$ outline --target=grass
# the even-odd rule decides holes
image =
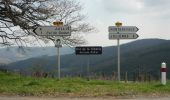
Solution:
[[[149,94],[160,94],[158,95],[165,94],[170,94],[170,81],[168,81],[166,86],[160,85],[160,82],[156,82],[134,83],[133,82],[129,83],[119,83],[114,81],[108,80],[91,80],[89,81],[85,79],[79,78],[65,78],[58,80],[59,79],[43,78],[38,78],[26,77],[20,76],[16,74],[4,73],[0,72],[0,94],[9,94],[25,96],[72,96],[76,97],[85,96],[93,97],[110,96],[125,96]]]

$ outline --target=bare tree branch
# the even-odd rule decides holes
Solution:
[[[26,45],[29,43],[41,40],[47,43],[49,41],[54,41],[54,37],[40,37],[33,33],[33,29],[34,29],[39,26],[47,25],[51,25],[52,22],[57,21],[63,21],[65,25],[71,25],[73,29],[72,30],[73,35],[68,37],[63,37],[64,41],[65,44],[70,45],[78,45],[86,43],[82,36],[77,35],[77,33],[83,33],[91,31],[95,29],[92,27],[87,23],[86,23],[82,21],[87,17],[81,13],[82,9],[82,7],[78,1],[74,0],[0,0],[0,44],[3,45],[16,45],[20,46],[22,45]],[[30,42],[28,38],[32,38]]]

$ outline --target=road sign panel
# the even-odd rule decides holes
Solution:
[[[37,28],[33,30],[35,34],[39,35],[40,36],[71,36],[71,26],[58,26],[60,27],[52,26],[41,26],[37,27]]]
[[[111,33],[136,33],[139,29],[135,26],[119,26],[121,27],[113,26],[109,26],[108,30],[110,34]]]
[[[76,47],[75,50],[76,55],[95,55],[102,54],[102,47],[100,46],[86,46],[82,47]]]
[[[138,38],[138,34],[134,33],[125,33],[121,34],[115,33],[109,33],[109,39],[134,39]]]
[[[62,37],[55,37],[55,47],[59,47],[58,48],[62,47]]]

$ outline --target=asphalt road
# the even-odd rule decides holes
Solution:
[[[127,99],[122,99],[108,98],[49,98],[43,97],[45,98],[41,97],[0,97],[0,100],[170,100],[170,97],[164,98],[141,98],[129,99],[131,98]]]

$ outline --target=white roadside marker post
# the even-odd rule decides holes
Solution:
[[[166,63],[164,61],[161,65],[161,83],[162,85],[166,85],[166,71],[167,73]]]

